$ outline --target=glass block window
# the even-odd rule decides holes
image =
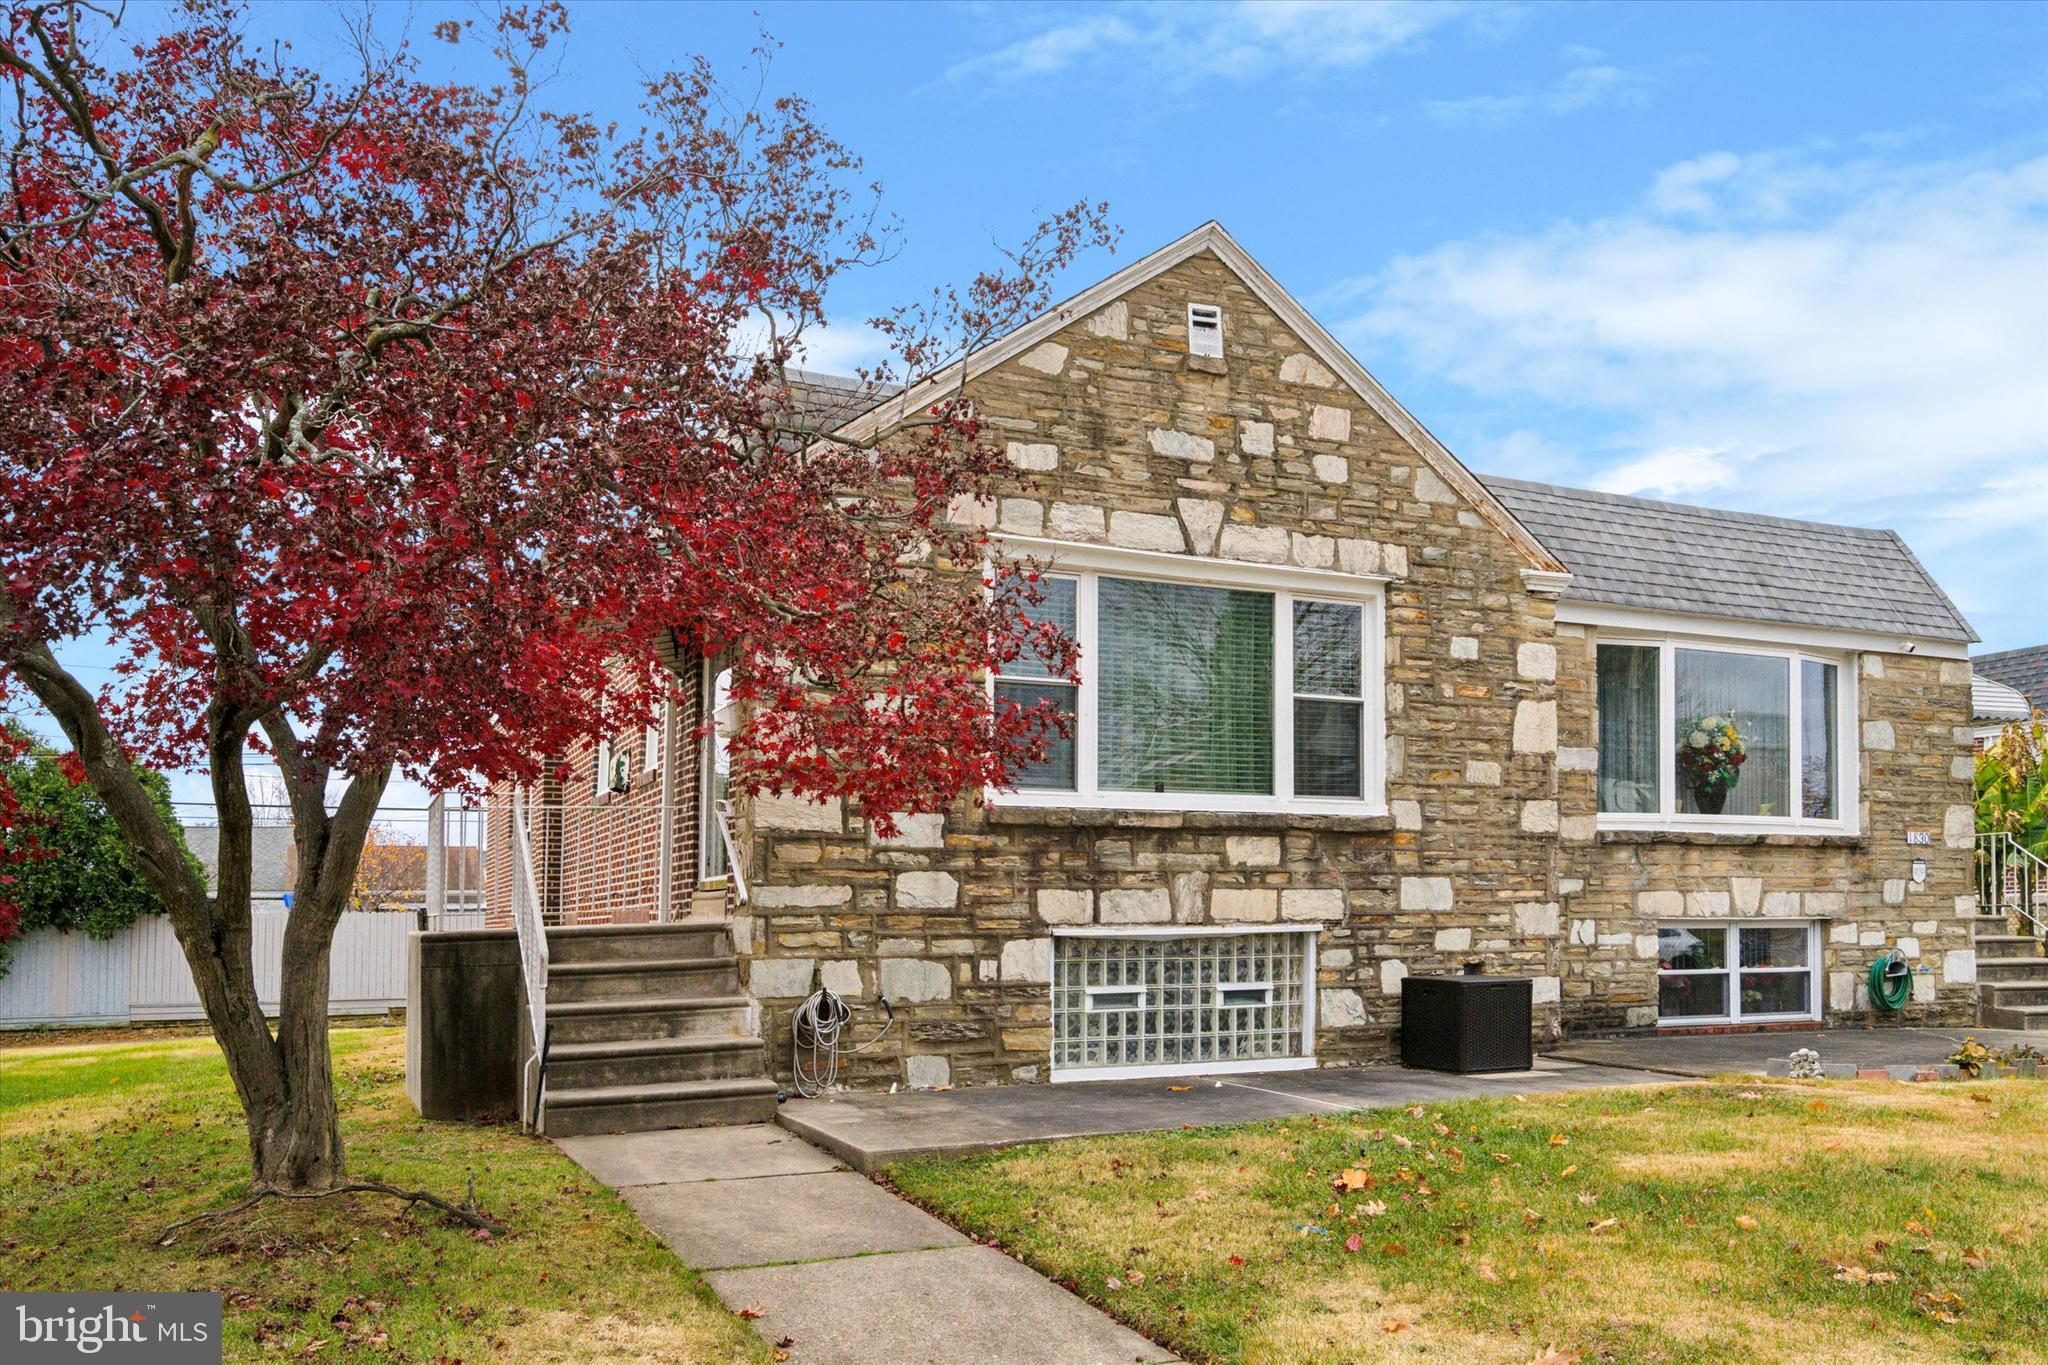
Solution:
[[[1180,1067],[1196,1070],[1223,1064],[1305,1056],[1303,1037],[1305,994],[1304,956],[1312,939],[1302,932],[1248,932],[1240,934],[1118,938],[1064,935],[1055,939],[1053,1064],[1059,1070]]]

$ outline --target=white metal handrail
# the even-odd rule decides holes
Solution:
[[[548,980],[549,953],[527,821],[528,808],[523,789],[514,789],[512,833],[514,872],[510,909],[519,945],[533,1049],[523,1076],[522,1119],[534,1132],[544,1131],[540,1102],[547,1054],[546,997]]]
[[[2048,932],[2048,863],[2028,849],[2010,832],[1980,832],[1976,836],[1977,909],[1980,915],[1999,915],[2023,920],[2037,936]]]
[[[749,904],[749,894],[742,867],[742,861],[735,836],[733,803],[728,799],[714,803],[715,824],[724,849],[727,875],[730,879],[736,905]]]

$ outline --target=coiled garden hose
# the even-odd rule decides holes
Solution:
[[[1896,963],[1903,964],[1904,958],[1894,949],[1881,956],[1872,963],[1866,978],[1871,999],[1886,1011],[1898,1012],[1910,997],[1912,981],[1910,971],[1891,976],[1889,969]]]

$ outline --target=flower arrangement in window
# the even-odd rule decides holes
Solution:
[[[1680,729],[1676,760],[1680,775],[1687,785],[1700,812],[1707,814],[1722,814],[1729,793],[1736,785],[1746,756],[1745,745],[1732,717],[1715,714],[1697,718]]]

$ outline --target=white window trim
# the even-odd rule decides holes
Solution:
[[[1314,1069],[1319,1064],[1315,1049],[1319,990],[1316,978],[1320,929],[1308,926],[1220,926],[1170,925],[1162,926],[1080,926],[1053,929],[1053,937],[1146,938],[1177,938],[1263,934],[1295,935],[1302,941],[1302,1056],[1287,1058],[1256,1058],[1222,1062],[1126,1066],[1062,1067],[1054,1060],[1052,1045],[1048,1043],[1047,1074],[1051,1083],[1259,1073]],[[1051,1004],[1055,987],[1048,983],[1046,999]]]
[[[609,773],[611,766],[611,745],[608,738],[598,738],[596,749],[596,761],[594,777],[594,796],[601,798],[614,794],[609,781]]]
[[[1728,965],[1720,969],[1699,969],[1669,972],[1659,966],[1657,974],[1660,983],[1665,975],[1723,976],[1728,982],[1729,1012],[1714,1016],[1683,1016],[1665,1020],[1660,1010],[1658,1025],[1659,1029],[1682,1029],[1756,1023],[1791,1022],[1813,1022],[1823,1019],[1822,944],[1818,920],[1777,918],[1728,920],[1661,920],[1656,924],[1681,923],[1692,927],[1729,929],[1731,933],[1726,945]],[[1810,1007],[1806,1012],[1742,1013],[1740,997],[1740,978],[1744,970],[1739,963],[1738,931],[1753,928],[1804,928],[1807,933],[1807,965],[1803,968],[1751,968],[1747,971],[1789,975],[1806,972]]]
[[[1076,578],[1076,633],[1082,661],[1075,722],[1076,789],[1071,791],[987,788],[983,794],[988,805],[1014,808],[1224,812],[1372,816],[1387,814],[1385,787],[1386,578],[1018,537],[999,537],[1006,549],[1044,561],[1047,575]],[[1361,732],[1361,798],[1215,793],[1102,791],[1097,785],[1098,693],[1090,681],[1088,661],[1097,655],[1096,584],[1104,576],[1266,592],[1274,599],[1274,792],[1291,794],[1293,783],[1293,604],[1297,597],[1361,607],[1361,681],[1364,693]],[[1046,680],[1018,677],[1007,680],[1042,683]],[[987,682],[993,699],[996,678]]]
[[[710,798],[715,759],[716,729],[716,679],[721,671],[713,659],[700,660],[699,683],[699,722],[706,726],[706,733],[696,743],[697,756],[695,780],[697,784],[698,854],[697,876],[700,886],[723,885],[730,877],[730,867],[713,872],[712,859],[714,847],[722,857],[726,856],[723,826]]]
[[[1596,812],[1596,827],[1603,830],[1643,830],[1687,833],[1856,835],[1860,825],[1859,655],[1719,636],[1638,633],[1601,629],[1595,633],[1596,682],[1594,700],[1597,709],[1597,648],[1605,646],[1656,647],[1659,655],[1659,744],[1658,755],[1659,811],[1655,813]],[[1836,666],[1836,819],[1817,820],[1799,816],[1722,816],[1680,813],[1673,770],[1676,726],[1675,651],[1681,648],[1787,659],[1790,678],[1788,741],[1788,805],[1803,805],[1802,659]],[[1595,801],[1598,805],[1598,763],[1595,759]],[[1597,719],[1592,741],[1598,750]]]

